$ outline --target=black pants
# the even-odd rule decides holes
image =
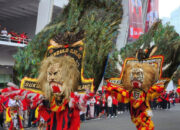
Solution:
[[[111,116],[109,115],[113,116],[113,108],[112,107],[108,107],[108,116]]]
[[[88,104],[87,106],[86,117],[89,117],[90,106]]]
[[[174,98],[172,105],[173,103],[173,107],[175,104],[175,100]]]
[[[4,120],[3,116],[3,112],[1,112],[0,115],[0,124],[2,128],[3,126]]]
[[[85,114],[84,113],[80,115],[80,119],[81,121],[85,121]]]
[[[162,107],[163,109],[167,109],[167,102],[168,101],[164,100],[162,102]]]
[[[31,109],[29,115],[28,123],[28,127],[31,127],[31,122],[35,120],[35,109]],[[34,128],[36,125],[37,124],[33,124]]]
[[[125,111],[125,104],[123,103],[118,103],[118,111]]]
[[[170,103],[171,102],[167,101],[167,108],[170,109]]]
[[[156,109],[157,108],[157,104],[155,99],[153,102],[153,109]]]
[[[113,115],[116,116],[117,116],[117,105],[113,105]]]
[[[97,104],[95,106],[95,112],[96,116],[99,116],[100,110],[100,106],[101,105]]]

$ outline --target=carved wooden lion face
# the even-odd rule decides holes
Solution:
[[[137,87],[138,88],[142,87],[142,85],[144,78],[144,73],[142,68],[133,68],[130,73],[130,82],[131,82],[133,87]]]
[[[47,80],[51,88],[54,86],[57,86],[58,87],[60,92],[62,91],[63,84],[64,82],[62,76],[62,69],[58,67],[60,66],[59,63],[54,63],[56,64],[51,64],[47,70]]]
[[[124,70],[122,79],[122,83],[125,88],[125,89],[130,90],[132,90],[134,88],[138,88],[142,89],[147,92],[148,90],[152,85],[152,84],[156,82],[158,77],[158,73],[157,68],[156,69],[153,65],[146,63],[132,63],[134,64],[130,63],[132,64],[127,64]]]
[[[61,57],[49,57],[42,62],[42,64],[39,77],[38,80],[41,87],[44,92],[46,97],[50,100],[51,100],[53,96],[55,97],[58,102],[57,106],[58,105],[60,105],[62,103],[63,99],[68,99],[70,95],[70,93],[76,90],[79,84],[80,73],[79,72],[77,64],[74,59],[69,56],[63,56]]]

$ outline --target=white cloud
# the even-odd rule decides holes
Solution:
[[[180,6],[180,0],[159,0],[159,17],[161,18],[166,17],[170,17],[171,12],[173,11]]]
[[[62,8],[66,5],[68,4],[69,0],[54,0],[54,5],[55,5]]]

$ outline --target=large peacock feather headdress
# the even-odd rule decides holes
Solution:
[[[51,39],[57,43],[65,45],[74,43],[80,40],[82,40],[84,44],[85,52],[85,57],[83,62],[84,76],[86,78],[94,78],[94,82],[95,88],[97,88],[101,80],[104,70],[108,54],[114,48],[115,44],[115,40],[117,36],[119,25],[122,19],[123,11],[121,3],[121,0],[70,0],[68,5],[64,9],[62,13],[53,21],[48,25],[39,33],[35,36],[33,40],[29,43],[27,47],[23,49],[19,49],[18,53],[14,57],[16,61],[15,66],[15,75],[18,82],[25,76],[31,77],[33,78],[38,76],[38,71],[40,64],[44,57],[48,47]]]

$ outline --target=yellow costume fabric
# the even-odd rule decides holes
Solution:
[[[159,96],[164,89],[164,86],[161,86],[155,85],[151,87],[150,88],[147,93],[141,89],[136,89],[134,88],[130,91],[126,90],[121,86],[114,85],[110,83],[108,83],[106,89],[107,92],[111,92],[111,94],[115,95],[118,101],[124,103],[130,103],[130,110],[131,118],[132,122],[136,125],[137,130],[154,130],[154,125],[151,119],[151,112],[150,105],[149,101]]]

